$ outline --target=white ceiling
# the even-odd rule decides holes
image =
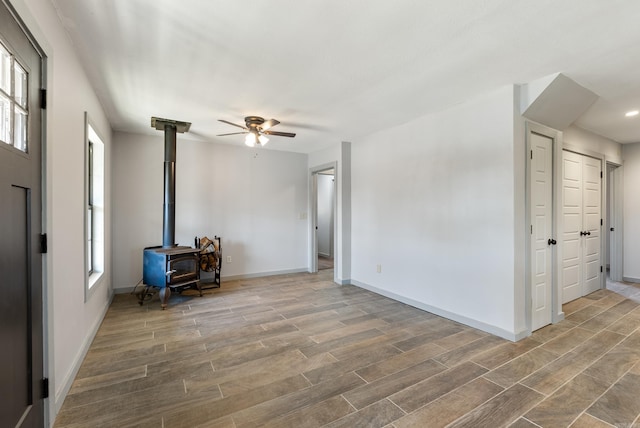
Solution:
[[[504,85],[527,83],[559,71],[601,97],[575,124],[622,143],[640,142],[640,116],[626,119],[624,112],[640,107],[640,2],[636,0],[365,0],[280,0],[258,1],[216,0],[52,0],[98,93],[114,130],[158,134],[150,126],[151,116],[193,122],[188,137],[242,145],[244,136],[215,137],[239,129],[216,121],[221,118],[242,125],[244,116],[257,115],[282,121],[275,131],[296,132],[296,138],[272,137],[268,148],[309,153],[344,140],[356,143],[363,136],[445,108]]]

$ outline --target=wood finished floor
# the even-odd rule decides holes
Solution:
[[[227,282],[219,289],[207,290],[202,298],[191,292],[172,296],[167,310],[161,311],[157,296],[140,308],[133,295],[116,295],[56,420],[55,427],[353,427],[567,427],[630,427],[640,424],[640,302],[640,288],[620,286],[617,292],[605,289],[565,305],[566,320],[538,331],[527,339],[513,343],[352,286],[339,286],[332,283],[333,270],[325,270],[316,275],[300,274]]]

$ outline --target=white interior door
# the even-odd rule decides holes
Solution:
[[[611,210],[609,220],[611,229],[610,234],[610,279],[613,281],[623,281],[622,270],[622,187],[623,167],[619,166],[612,171],[609,177],[612,183],[611,188],[612,189],[610,202]]]
[[[596,159],[575,153],[563,151],[562,172],[563,181],[562,194],[563,222],[564,229],[562,238],[563,252],[562,266],[563,272],[562,303],[569,302],[596,290],[600,287],[600,276],[601,256],[600,252],[601,226],[601,161]]]
[[[584,230],[583,241],[583,274],[582,295],[586,295],[599,289],[601,285],[601,221],[602,217],[601,212],[601,184],[602,180],[601,173],[602,169],[600,160],[585,156],[583,156],[583,226]]]
[[[553,238],[553,196],[552,183],[553,139],[547,136],[531,133],[529,138],[531,153],[530,159],[531,207],[531,249],[532,261],[531,265],[532,303],[532,330],[536,330],[552,322],[552,262],[553,246],[556,242]]]
[[[582,161],[580,155],[567,151],[563,152],[562,173],[563,185],[562,189],[563,229],[562,243],[563,247],[562,256],[563,283],[562,288],[562,304],[581,297],[581,267],[582,209],[583,205],[582,198]]]

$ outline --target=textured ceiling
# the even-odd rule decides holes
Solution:
[[[508,84],[521,84],[560,72],[601,97],[575,124],[623,143],[640,141],[640,117],[626,119],[624,112],[640,107],[639,2],[635,0],[432,0],[426,1],[298,0],[243,1],[231,0],[52,0],[99,95],[114,130],[155,134],[150,125],[151,115],[192,122],[188,137],[242,145],[243,136],[215,137],[238,129],[216,121],[221,118],[242,125],[244,116],[257,115],[283,122],[273,130],[298,133],[295,139],[272,137],[268,147],[281,150],[309,152],[343,141],[357,142],[363,135],[406,122]]]

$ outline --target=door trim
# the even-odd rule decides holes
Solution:
[[[55,385],[56,387],[53,338],[54,308],[52,296],[53,292],[49,266],[52,266],[52,252],[50,251],[42,256],[42,281],[43,293],[42,297],[43,315],[43,340],[44,344],[43,355],[43,376],[49,379],[50,391],[49,398],[44,399],[44,418],[45,426],[50,426],[62,402],[56,407]],[[14,15],[41,58],[41,88],[48,91],[51,77],[49,72],[50,66],[50,61],[54,56],[54,50],[47,38],[44,31],[25,0],[0,0],[11,9]],[[48,142],[49,115],[47,109],[41,109],[41,144],[42,180],[41,184],[42,204],[42,233],[47,233],[51,236],[52,222],[50,214],[51,210],[51,182],[49,178],[50,166],[50,160]]]
[[[336,161],[313,167],[309,169],[309,205],[310,209],[309,226],[309,273],[318,273],[318,248],[316,228],[317,226],[317,215],[318,211],[317,202],[317,176],[320,172],[332,169],[334,170],[334,179],[333,184],[334,190],[333,194],[334,199],[333,204],[333,234],[334,238],[332,243],[333,247],[334,269],[334,281],[337,281],[337,275],[336,262],[340,256],[340,249],[336,246],[337,240],[337,200],[338,166]]]

